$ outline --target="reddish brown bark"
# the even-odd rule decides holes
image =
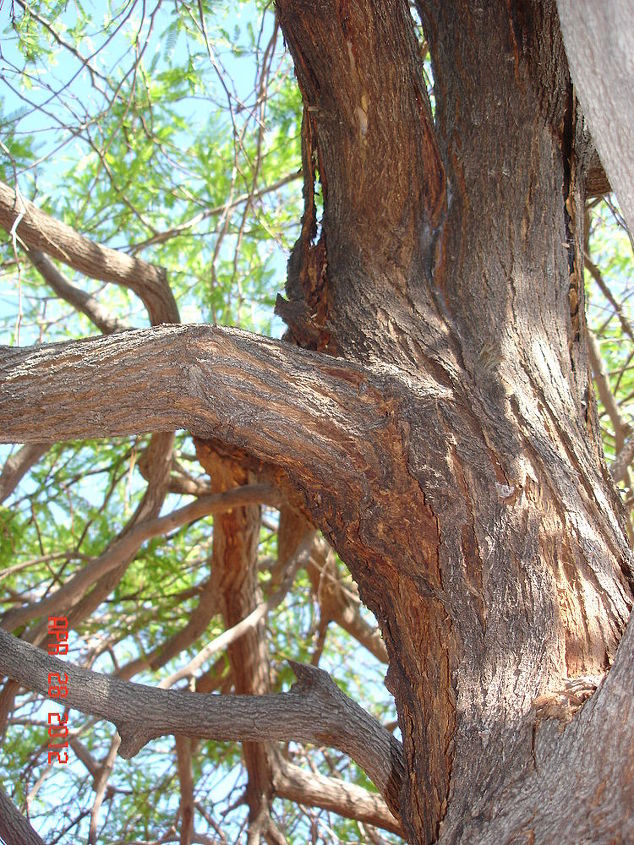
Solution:
[[[401,443],[393,443],[395,494],[388,506],[372,484],[376,521],[365,527],[355,503],[343,517],[364,526],[353,542],[346,527],[330,522],[332,542],[346,560],[382,626],[390,658],[389,684],[395,695],[409,769],[403,800],[404,820],[412,841],[468,841],[468,819],[490,807],[501,778],[512,780],[531,759],[523,726],[538,695],[581,675],[604,673],[610,666],[632,602],[624,575],[630,567],[620,507],[601,459],[587,358],[581,278],[582,192],[574,146],[580,134],[554,3],[418,4],[432,52],[437,112],[432,122],[412,25],[403,2],[304,3],[299,0],[278,0],[280,22],[293,57],[305,107],[305,159],[318,163],[305,177],[322,181],[324,207],[319,244],[306,243],[315,233],[311,186],[306,185],[304,228],[289,265],[288,312],[298,300],[323,317],[329,348],[352,360],[378,360],[395,374],[389,388]],[[387,515],[393,542],[385,550],[382,526]],[[324,310],[315,307],[316,277]],[[316,256],[324,270],[314,273]]]
[[[631,607],[631,561],[620,503],[602,458],[587,353],[582,278],[584,140],[552,1],[418,3],[434,63],[436,114],[432,120],[413,23],[406,2],[278,0],[279,19],[293,57],[304,102],[305,216],[289,266],[288,301],[278,304],[295,342],[327,356],[221,329],[164,329],[49,349],[5,353],[0,418],[8,437],[27,441],[183,427],[275,468],[276,478],[346,562],[381,627],[389,658],[388,681],[397,705],[406,772],[403,779],[379,769],[386,795],[411,843],[624,842],[632,837],[632,626],[617,651]],[[237,510],[218,531],[217,566],[227,625],[246,616],[256,601],[253,560],[254,522]],[[241,677],[237,642],[231,664],[236,685],[251,693],[266,688],[266,661],[254,630],[248,648],[260,660]],[[248,765],[268,802],[275,785],[256,747]],[[238,469],[206,458],[216,484],[230,486]],[[322,183],[324,208],[319,230],[314,203],[314,179]],[[14,403],[20,402],[27,419],[14,419]]]

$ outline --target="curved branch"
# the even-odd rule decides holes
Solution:
[[[153,324],[180,322],[177,306],[163,269],[110,248],[95,243],[77,232],[71,227],[43,212],[4,183],[0,181],[0,225],[10,233],[15,225],[16,235],[27,247],[42,251],[71,267],[93,278],[122,285],[134,291],[145,304]]]
[[[42,651],[0,630],[0,671],[32,690],[48,695],[50,672],[67,675],[65,704],[115,723],[122,738],[120,753],[125,758],[133,756],[149,741],[163,735],[172,734],[226,741],[298,741],[334,747],[347,754],[363,769],[379,790],[393,813],[400,814],[399,799],[404,770],[402,746],[375,718],[341,692],[327,673],[314,667],[291,663],[298,680],[289,693],[254,696],[205,695],[182,691],[168,691],[123,681],[81,668],[47,655]]]
[[[0,503],[6,500],[21,480],[49,449],[52,444],[45,442],[27,444],[7,459],[0,474]]]
[[[320,473],[330,484],[352,460],[360,467],[374,466],[377,472],[385,462],[385,447],[380,434],[388,428],[394,410],[382,401],[381,385],[359,366],[237,330],[208,327],[165,326],[119,333],[107,337],[21,349],[0,347],[0,441],[5,442],[36,442],[45,439],[79,439],[188,428],[196,436],[213,437],[248,450],[261,460]]]
[[[113,316],[96,300],[91,295],[71,284],[44,253],[34,248],[26,248],[27,255],[48,285],[56,294],[90,319],[93,324],[104,334],[109,334],[129,328],[124,322]]]

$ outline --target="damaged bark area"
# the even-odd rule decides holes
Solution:
[[[418,2],[434,65],[437,112],[432,120],[413,21],[405,0],[278,1],[279,17],[304,97],[304,221],[289,267],[288,302],[279,304],[296,346],[211,327],[162,327],[83,342],[1,352],[0,428],[7,439],[30,442],[187,428],[206,443],[198,448],[220,491],[250,480],[251,467],[267,466],[300,513],[321,529],[352,573],[382,629],[403,740],[403,752],[378,730],[379,761],[365,758],[353,708],[341,710],[342,748],[363,760],[411,843],[554,841],[627,842],[631,791],[631,699],[631,628],[617,650],[632,603],[631,566],[620,505],[601,456],[587,357],[581,278],[583,185],[575,157],[581,133],[553,2],[514,0],[486,4]],[[253,553],[258,516],[251,505],[219,519],[214,565],[226,625],[248,616],[258,600]],[[288,699],[267,695],[266,668],[241,667],[241,645],[233,642],[229,658],[248,724],[239,731],[223,722],[221,736],[254,743],[281,737]],[[273,794],[293,794],[293,772],[262,744],[248,748],[251,816],[255,826]],[[125,708],[119,720],[129,754],[150,737],[141,725],[127,724]],[[333,742],[332,725],[308,732],[299,709],[292,738]],[[250,729],[262,704],[274,718],[268,735]],[[183,698],[176,731],[191,735],[191,715]],[[246,469],[220,458],[216,444],[247,458]],[[176,728],[159,712],[152,735]],[[320,179],[324,215],[318,221],[314,189]],[[248,633],[251,655],[261,648],[256,628]],[[115,697],[131,707],[130,688],[117,687]],[[13,651],[15,677],[21,678],[19,654]]]
[[[260,509],[257,505],[232,510],[214,518],[212,574],[214,592],[218,597],[225,628],[230,629],[251,614],[262,600],[257,580],[258,547],[260,527]],[[229,646],[227,653],[236,694],[263,695],[270,693],[269,658],[263,621],[247,631]],[[246,799],[249,809],[249,831],[259,830],[266,831],[274,827],[269,811],[274,792],[273,780],[276,758],[272,743],[244,742],[243,752],[247,774]],[[197,445],[197,458],[210,476],[214,492],[225,492],[253,481],[255,476],[236,461],[223,457],[207,443],[200,441]],[[270,830],[272,842],[282,838],[278,831]]]
[[[345,560],[381,626],[389,656],[388,684],[395,696],[408,770],[402,800],[404,824],[411,842],[470,842],[483,835],[483,820],[493,818],[501,785],[522,777],[533,764],[532,736],[542,728],[533,703],[587,676],[600,677],[611,667],[631,606],[631,566],[620,505],[602,460],[586,348],[582,278],[583,181],[577,156],[585,137],[572,92],[554,2],[417,4],[434,64],[436,112],[432,120],[412,18],[405,3],[277,1],[280,23],[293,58],[304,104],[304,226],[289,263],[287,316],[300,301],[328,334],[326,343],[288,321],[295,339],[384,372],[403,458],[387,499],[380,479],[372,479],[374,519],[367,522],[348,511],[357,535],[311,506],[309,512]],[[323,216],[317,229],[314,199],[316,173],[323,190]],[[416,509],[426,525],[413,543]]]

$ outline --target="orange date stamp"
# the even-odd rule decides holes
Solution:
[[[68,732],[68,713],[60,714],[56,712],[48,712],[48,764],[56,763],[63,764],[68,763]],[[48,620],[48,653],[52,655],[68,655],[68,621],[66,617],[51,616]],[[66,698],[68,694],[68,676],[66,672],[49,672],[48,677],[48,697],[57,701]]]

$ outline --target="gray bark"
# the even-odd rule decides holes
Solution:
[[[556,0],[566,51],[575,88],[610,183],[617,197],[625,220],[630,232],[634,232],[634,104],[634,54],[632,48],[634,36],[634,0],[607,0],[601,3],[594,0]]]

